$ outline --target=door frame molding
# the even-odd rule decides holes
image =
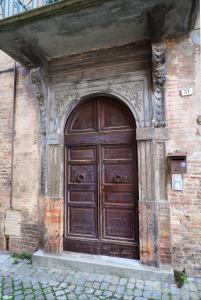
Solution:
[[[86,99],[97,96],[106,96],[123,102],[129,108],[135,119],[137,130],[138,166],[139,198],[139,224],[140,258],[141,262],[147,265],[158,267],[172,264],[171,245],[170,218],[170,205],[167,199],[166,188],[166,148],[165,143],[168,138],[168,131],[167,127],[153,128],[153,97],[150,86],[150,73],[147,71],[139,71],[103,79],[95,80],[96,85],[100,88],[95,88],[84,81],[80,81],[75,85],[73,82],[73,92],[69,90],[69,85],[61,86],[52,86],[49,91],[48,102],[52,104],[49,107],[49,116],[46,141],[47,149],[46,156],[47,162],[46,197],[46,212],[51,213],[57,204],[59,208],[59,220],[52,225],[50,221],[44,224],[45,228],[44,248],[49,251],[62,252],[63,238],[63,204],[64,200],[63,195],[63,175],[64,169],[63,165],[64,157],[64,130],[66,122],[73,109]],[[52,200],[57,200],[57,203],[52,203]],[[93,83],[92,79],[88,81]]]

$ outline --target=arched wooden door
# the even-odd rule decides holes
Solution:
[[[122,103],[116,100],[104,97],[98,97],[83,103],[74,110],[67,121],[65,133],[65,219],[64,250],[85,253],[106,255],[139,259],[138,229],[138,184],[137,161],[137,148],[135,132],[136,127],[135,122],[129,109]]]

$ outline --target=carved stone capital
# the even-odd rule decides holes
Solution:
[[[161,42],[153,43],[152,46],[152,68],[153,90],[153,106],[154,118],[153,122],[155,127],[164,127],[165,125],[164,105],[165,99],[165,95],[164,88],[166,77],[165,55],[165,51],[164,44],[161,40]]]
[[[36,68],[31,70],[30,73],[31,80],[34,86],[34,90],[35,96],[38,101],[39,106],[40,110],[41,126],[42,131],[45,131],[46,127],[46,113],[45,88],[44,81],[42,76],[42,72],[40,68]]]

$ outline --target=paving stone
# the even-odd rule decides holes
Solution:
[[[131,296],[133,296],[133,292],[134,293],[132,289],[127,288],[125,291],[125,294]]]
[[[93,294],[94,293],[94,289],[92,288],[86,288],[85,291],[86,294]]]
[[[142,294],[142,290],[138,289],[135,289],[134,292],[134,296],[141,296]]]
[[[62,290],[58,290],[60,291],[56,291],[55,294],[57,296],[59,296],[64,295],[64,291]]]
[[[152,291],[144,290],[143,292],[143,296],[149,298],[151,298],[152,294]]]
[[[152,293],[152,298],[155,300],[161,299],[161,293],[154,291]]]
[[[118,286],[116,290],[117,293],[120,294],[124,294],[125,292],[125,286]]]
[[[27,300],[33,300],[34,298],[33,294],[28,294],[30,295],[25,295],[24,299]]]
[[[84,300],[88,299],[87,295],[83,294],[79,296],[78,299],[80,300]]]
[[[66,292],[67,293],[68,293],[72,292],[75,288],[75,286],[73,285],[71,285],[67,287]]]
[[[112,296],[112,292],[108,291],[104,291],[102,295],[106,297],[104,298],[110,298]]]
[[[93,293],[97,296],[98,296],[102,295],[103,291],[101,290],[97,290]]]
[[[94,282],[92,286],[94,289],[99,289],[100,287],[100,283],[98,282]]]
[[[102,282],[104,278],[104,275],[96,275],[95,280],[95,281],[100,282]]]
[[[122,298],[122,294],[116,293],[115,292],[114,297],[117,299],[121,299]]]
[[[57,296],[56,299],[59,300],[66,300],[67,299],[65,295],[61,295],[63,296]],[[76,297],[75,299],[77,299]],[[69,298],[68,297],[68,299],[69,299]]]
[[[116,285],[118,284],[120,279],[118,279],[120,278],[116,276],[112,276],[111,284]]]
[[[112,279],[112,276],[104,276],[104,280],[102,281],[106,282],[111,283]]]
[[[90,295],[89,294],[88,299],[93,300],[98,300],[99,298],[93,295]]]
[[[127,284],[128,280],[127,278],[121,278],[119,282],[120,287],[121,286],[125,286]]]
[[[75,290],[76,293],[81,292],[85,289],[84,288],[83,286],[77,286]]]
[[[129,289],[134,289],[135,288],[135,284],[130,282],[128,282],[127,287]]]
[[[162,295],[162,298],[160,299],[165,300],[171,300],[171,296],[169,295]]]
[[[59,288],[65,288],[69,285],[65,282],[62,282],[59,286]]]
[[[77,299],[77,296],[73,293],[72,293],[68,295],[68,300],[72,300]]]
[[[101,286],[100,287],[101,290],[105,290],[108,289],[110,284],[106,282],[102,282]]]
[[[85,287],[90,287],[88,288],[92,287],[93,283],[94,282],[88,281],[85,283]]]
[[[109,286],[108,290],[112,292],[115,292],[117,288],[117,287],[118,286],[113,284]]]
[[[24,296],[20,295],[15,295],[15,296],[14,300],[24,300],[25,299]]]
[[[181,297],[178,295],[172,295],[171,298],[171,300],[181,300]]]
[[[135,298],[133,296],[125,295],[123,295],[123,300],[133,300]]]
[[[139,289],[143,289],[144,285],[144,281],[142,280],[137,280],[136,283],[136,288]]]
[[[136,279],[132,277],[130,278],[129,279],[129,283],[131,283],[135,284],[136,283]]]

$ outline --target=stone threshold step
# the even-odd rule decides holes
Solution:
[[[133,277],[137,279],[150,280],[154,281],[169,282],[171,283],[174,282],[174,278],[172,269],[168,268],[159,268],[149,267],[144,265],[140,263],[140,261],[128,259],[112,257],[97,255],[92,255],[69,252],[64,252],[60,254],[53,254],[47,253],[42,250],[39,250],[33,254],[33,264],[50,268],[60,269],[65,268],[77,272],[82,272],[93,273],[123,277]]]

